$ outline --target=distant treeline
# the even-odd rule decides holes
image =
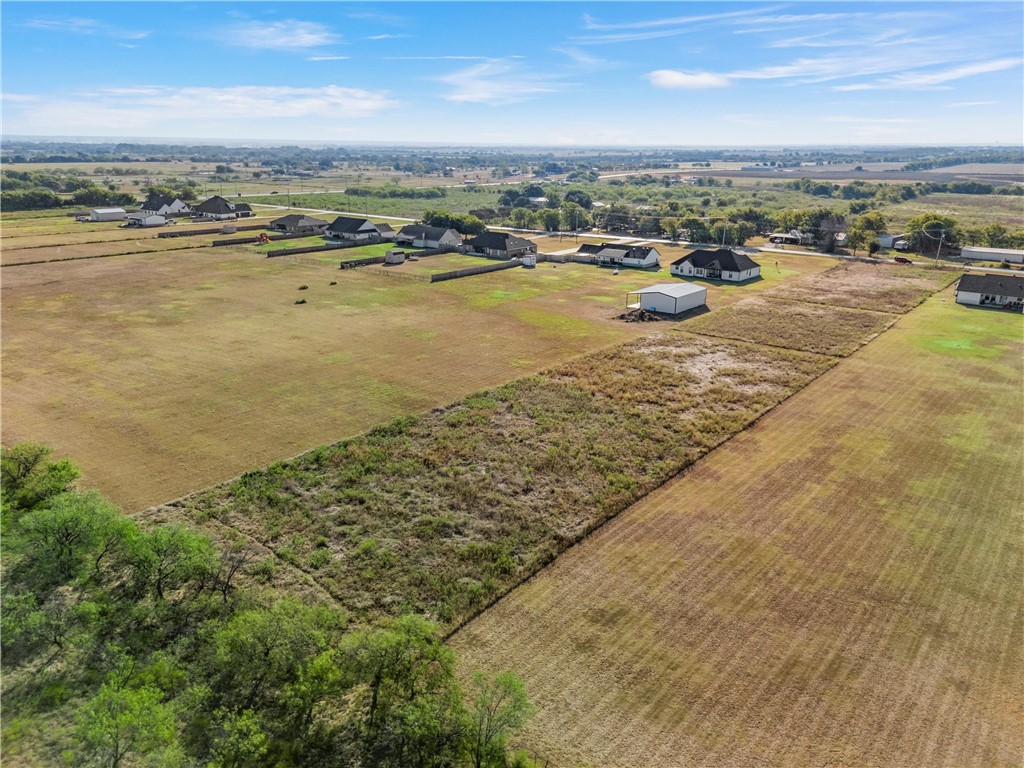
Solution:
[[[1024,153],[1020,150],[1002,150],[998,151],[986,150],[978,150],[980,151],[926,158],[906,163],[901,170],[908,171],[917,171],[973,163],[1010,163],[1021,164],[1024,160]]]
[[[44,172],[20,172],[4,170],[0,179],[2,186],[0,193],[0,208],[5,211],[39,210],[67,206],[75,207],[113,205],[131,205],[137,202],[134,194],[118,192],[114,186],[100,187],[94,182],[73,174]],[[64,198],[61,193],[71,196]]]
[[[899,183],[870,183],[859,180],[843,185],[803,178],[783,184],[784,188],[800,191],[814,196],[852,200],[873,199],[882,202],[899,202],[934,193],[946,193],[980,195],[991,194],[1024,196],[1024,187],[996,186],[987,183],[975,181]]]

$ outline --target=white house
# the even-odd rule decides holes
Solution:
[[[579,247],[578,253],[593,256],[596,263],[600,265],[619,267],[648,268],[657,268],[660,264],[660,253],[653,246],[626,245],[610,243],[597,244],[584,244]]]
[[[371,220],[343,216],[339,216],[326,228],[325,235],[332,238],[360,242],[378,242],[381,238],[381,234],[377,226]]]
[[[122,208],[117,208],[112,207],[108,208],[100,208],[92,209],[89,216],[90,220],[96,222],[117,221],[124,220],[127,216],[126,211]]]
[[[459,232],[452,228],[434,227],[419,224],[405,225],[397,234],[395,238],[396,242],[423,248],[438,248],[446,246],[457,247],[462,244],[462,238]]]
[[[761,266],[745,255],[730,249],[720,248],[713,250],[696,250],[672,263],[670,267],[670,273],[677,276],[716,279],[734,282],[740,282],[760,276]]]
[[[627,293],[627,309],[640,309],[667,314],[677,314],[706,305],[707,287],[695,285],[691,283],[668,283],[658,284]]]
[[[958,282],[955,297],[956,302],[963,305],[984,306],[1007,309],[1018,312],[1024,311],[1024,277],[995,274],[965,274]]]
[[[136,213],[127,214],[127,227],[140,227],[142,228],[162,226],[166,224],[166,218],[162,215],[154,214],[143,211]]]
[[[962,249],[961,254],[961,258],[969,260],[978,260],[1015,263],[1024,263],[1024,250],[995,248],[979,247],[969,246]]]
[[[165,217],[190,213],[191,209],[188,205],[178,198],[174,198],[164,195],[152,195],[140,205],[141,212],[160,215]]]

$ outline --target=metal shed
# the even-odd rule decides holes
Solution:
[[[705,305],[707,292],[707,288],[689,283],[668,283],[654,285],[627,293],[627,309],[640,309],[667,314],[678,314]]]
[[[90,220],[95,222],[108,221],[117,221],[126,219],[126,211],[122,208],[99,208],[90,210]]]

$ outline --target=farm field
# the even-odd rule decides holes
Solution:
[[[887,206],[883,212],[893,228],[889,231],[897,231],[912,218],[927,213],[934,213],[954,218],[961,226],[985,226],[993,224],[1002,224],[1014,229],[1024,228],[1024,197],[1003,195],[973,195],[942,193],[935,193],[894,205]]]
[[[580,354],[619,343],[651,330],[649,326],[614,321],[628,290],[657,281],[648,275],[619,275],[584,265],[559,265],[558,269],[511,270],[433,285],[395,280],[357,270],[341,272],[261,257],[245,247],[225,247],[24,266],[3,270],[2,335],[5,441],[40,439],[82,464],[85,484],[98,488],[128,510],[162,502],[263,464],[364,430],[387,419],[445,404],[473,391],[546,368]],[[713,306],[726,305],[789,276],[822,271],[834,263],[826,258],[784,257],[782,271],[756,286],[713,288],[708,294]]]
[[[752,427],[625,512],[467,625],[451,639],[465,668],[516,669],[541,709],[518,740],[550,766],[978,766],[1018,766],[1024,749],[1024,668],[1020,651],[1020,586],[1024,573],[1024,459],[1020,450],[1024,437],[1024,350],[1021,316],[960,307],[948,288],[900,319],[892,329],[778,407]]]

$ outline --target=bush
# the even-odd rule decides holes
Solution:
[[[298,305],[307,303],[306,299],[299,299],[294,302],[294,304]]]

